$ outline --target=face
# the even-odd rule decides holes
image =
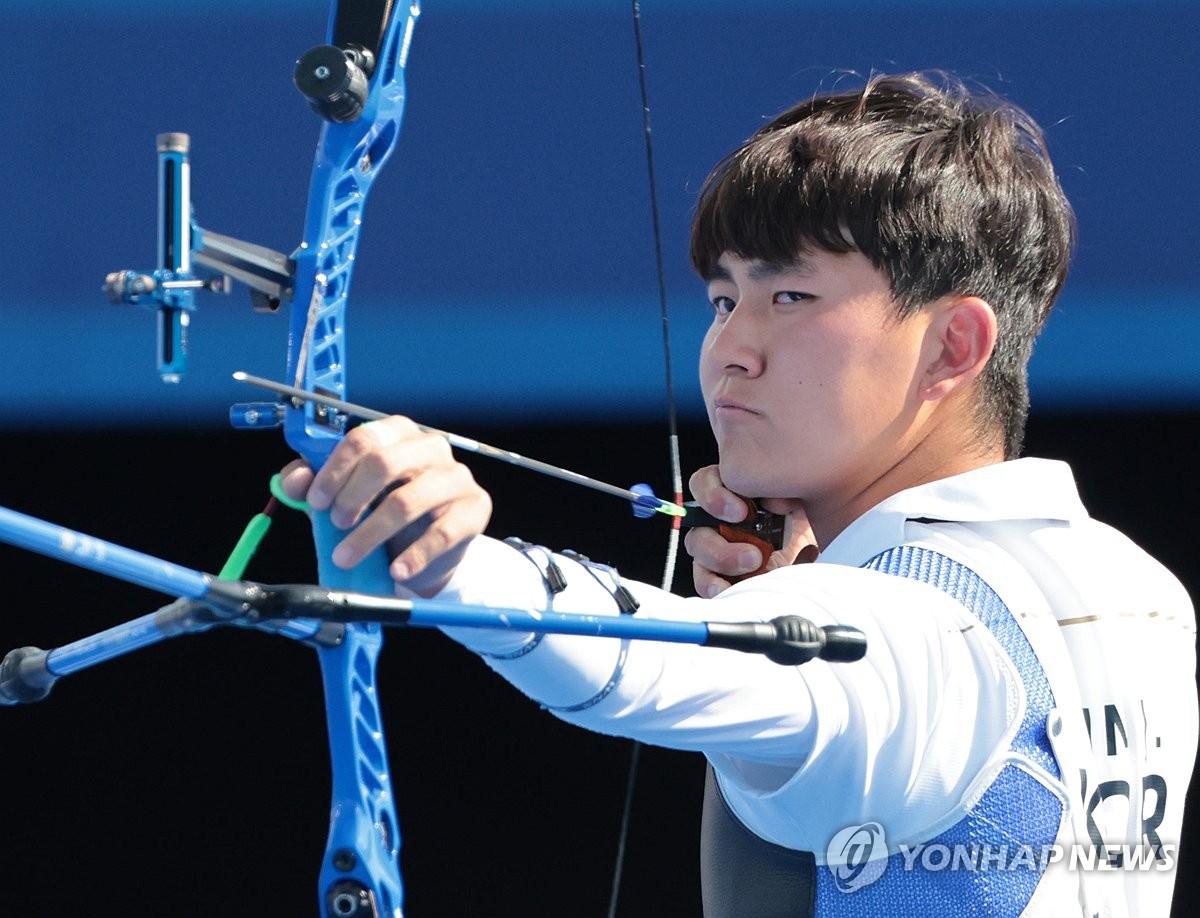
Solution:
[[[701,351],[701,381],[710,420],[719,445],[722,480],[734,491],[748,497],[800,497],[810,504],[851,505],[898,464],[912,447],[912,431],[923,401],[917,396],[927,320],[924,310],[906,319],[898,319],[886,277],[858,252],[838,254],[815,250],[785,265],[743,260],[727,253],[720,260],[721,273],[707,285],[715,315]]]

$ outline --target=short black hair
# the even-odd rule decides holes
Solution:
[[[819,95],[800,103],[770,121],[716,166],[702,189],[693,221],[690,253],[693,266],[705,280],[714,277],[722,253],[782,264],[813,247],[834,252],[859,251],[888,276],[900,316],[909,316],[934,299],[952,293],[981,297],[993,307],[999,325],[996,347],[983,372],[976,416],[980,437],[993,438],[1001,430],[1006,459],[1020,454],[1029,402],[1027,367],[1034,341],[1065,281],[1075,238],[1075,217],[1055,174],[1040,127],[1024,110],[988,92],[971,92],[959,78],[936,72],[873,76],[859,89]]]

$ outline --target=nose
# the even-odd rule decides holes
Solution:
[[[709,372],[725,375],[754,377],[760,375],[765,367],[764,329],[752,310],[740,304],[727,316],[714,322],[705,338],[704,351],[706,365]]]

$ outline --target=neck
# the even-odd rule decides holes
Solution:
[[[1003,448],[998,444],[991,448],[962,440],[961,427],[955,427],[955,436],[945,437],[935,429],[911,448],[902,452],[892,464],[868,479],[866,484],[853,493],[804,499],[805,509],[819,546],[827,545],[859,517],[884,500],[899,492],[1004,461]]]

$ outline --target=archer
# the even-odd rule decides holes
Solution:
[[[613,613],[733,621],[789,614],[862,628],[870,650],[862,663],[780,667],[749,656],[687,647],[483,631],[450,634],[555,715],[591,729],[706,754],[711,769],[701,856],[707,916],[885,914],[1168,915],[1187,784],[1197,748],[1194,613],[1177,579],[1122,535],[1087,516],[1065,463],[1019,457],[1028,404],[1027,365],[1033,344],[1066,278],[1075,225],[1036,124],[1018,108],[943,76],[873,76],[862,88],[806,100],[767,124],[717,166],[702,191],[693,223],[691,257],[715,311],[700,357],[700,377],[721,463],[694,473],[689,486],[702,506],[722,520],[742,519],[749,495],[788,519],[787,538],[762,575],[737,581],[763,562],[758,550],[702,528],[688,534],[699,599],[675,597],[575,558],[485,538],[491,502],[442,440],[397,417],[353,430],[316,476],[298,462],[285,469],[286,488],[348,531],[333,560],[346,569],[386,543],[396,589],[463,601],[592,613],[605,601]],[[1048,856],[1029,864],[996,854],[1010,846],[1035,852],[1085,846],[1103,855],[1088,870]],[[970,844],[978,860],[955,868],[914,854]],[[1153,869],[1126,869],[1132,851]]]

